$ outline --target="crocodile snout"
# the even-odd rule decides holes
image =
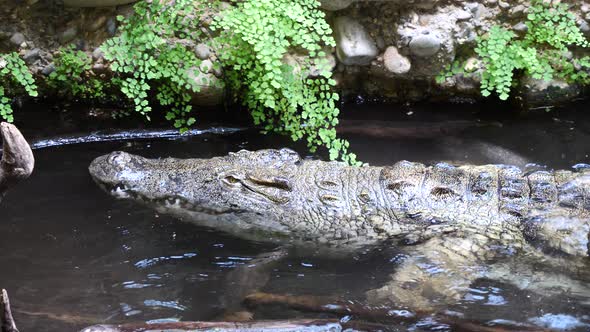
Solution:
[[[128,153],[117,151],[118,152],[113,152],[108,155],[98,157],[90,164],[89,169],[90,174],[94,180],[100,184],[113,184],[119,181],[120,172],[124,170],[130,160],[130,156]]]

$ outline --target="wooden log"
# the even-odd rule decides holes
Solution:
[[[80,332],[137,332],[148,331],[153,332],[176,331],[188,331],[193,332],[214,330],[218,332],[286,332],[333,332],[342,331],[342,327],[337,320],[321,320],[302,319],[298,320],[272,321],[258,321],[246,323],[224,322],[175,322],[148,324],[146,323],[115,325],[96,325],[84,329]]]
[[[0,304],[0,332],[19,332],[14,321],[12,314],[9,300],[8,295],[6,290],[2,289],[1,291]]]
[[[250,295],[246,297],[245,301],[248,306],[253,307],[264,305],[282,305],[296,310],[303,311],[321,313],[329,313],[337,315],[350,315],[361,321],[367,320],[371,321],[388,322],[395,324],[414,322],[426,318],[431,318],[442,324],[449,325],[453,331],[470,332],[549,332],[550,330],[531,325],[505,326],[486,326],[481,323],[462,319],[459,317],[447,315],[439,313],[422,311],[410,312],[406,310],[394,310],[388,307],[373,307],[350,301],[334,301],[324,297],[308,296],[309,295],[296,296],[277,294],[272,294],[259,292]]]
[[[34,157],[31,148],[21,133],[14,125],[7,123],[0,123],[0,136],[3,142],[2,158],[0,161],[0,202],[8,189],[15,184],[29,177],[34,169]]]

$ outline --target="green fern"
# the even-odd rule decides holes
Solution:
[[[338,94],[332,91],[335,82],[331,77],[331,70],[327,66],[324,48],[335,47],[335,42],[331,35],[332,31],[319,7],[320,3],[316,0],[246,0],[235,2],[235,6],[223,13],[214,23],[213,28],[220,30],[220,35],[216,40],[219,56],[224,66],[230,86],[236,95],[240,96],[243,102],[251,111],[255,124],[263,124],[266,131],[286,133],[294,140],[306,139],[309,147],[313,151],[319,146],[326,146],[329,150],[331,159],[341,159],[352,164],[356,163],[356,156],[348,151],[349,145],[347,141],[337,138],[335,128],[338,122]],[[297,50],[309,57],[302,57],[301,70],[288,66],[283,60],[288,53]],[[309,75],[314,67],[319,69],[319,74],[313,77]]]
[[[190,48],[186,46],[186,41],[193,41],[201,39],[202,35],[199,18],[207,6],[206,1],[177,0],[172,2],[163,0],[140,1],[134,6],[135,12],[130,18],[118,17],[121,24],[121,35],[106,41],[101,47],[105,54],[105,59],[111,61],[111,68],[120,78],[117,82],[122,93],[133,102],[136,111],[149,119],[149,114],[152,109],[148,96],[151,90],[155,90],[155,98],[159,104],[168,108],[166,118],[174,123],[175,127],[184,131],[197,120],[192,117],[191,94],[200,91],[200,84],[208,84],[206,76],[200,74],[199,68],[201,62]],[[201,77],[206,81],[196,82],[193,77]]]
[[[55,69],[49,76],[47,80],[47,85],[51,88],[58,90],[58,93],[64,93],[69,96],[76,98],[80,98],[94,100],[103,100],[107,98],[106,85],[102,80],[97,78],[92,74],[91,69],[92,59],[84,52],[76,49],[72,46],[59,49],[58,55],[54,58]]]
[[[0,117],[9,122],[14,122],[13,110],[11,106],[11,98],[7,96],[8,91],[18,88],[19,86],[23,88],[29,96],[36,97],[38,94],[36,85],[32,75],[28,69],[27,65],[16,52],[5,54],[0,54]]]
[[[576,24],[575,16],[569,11],[567,4],[554,4],[541,0],[532,0],[526,20],[527,32],[525,36],[519,39],[515,33],[500,26],[493,26],[486,35],[478,38],[475,52],[482,59],[483,69],[481,76],[481,94],[486,97],[495,92],[501,100],[509,99],[509,94],[515,83],[514,77],[517,72],[521,72],[531,77],[548,81],[557,78],[572,82],[586,84],[590,83],[590,77],[587,71],[590,67],[590,57],[585,57],[572,59],[568,58],[569,49],[575,47],[588,48],[590,45]],[[457,73],[447,67],[436,79],[439,84]]]

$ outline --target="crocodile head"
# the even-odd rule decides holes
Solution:
[[[170,213],[198,224],[223,230],[243,237],[245,232],[285,234],[289,231],[284,224],[280,222],[285,212],[284,206],[290,204],[293,193],[292,178],[300,161],[299,155],[293,151],[286,149],[281,150],[241,151],[221,157],[202,159],[149,159],[123,152],[116,152],[99,157],[92,162],[89,168],[91,176],[102,188],[116,197],[132,199],[145,203],[161,212]]]

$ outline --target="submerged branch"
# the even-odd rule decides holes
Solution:
[[[0,136],[3,142],[3,154],[0,163],[0,202],[8,189],[16,183],[29,177],[33,170],[35,161],[32,151],[29,145],[18,129],[14,125],[7,123],[0,123]]]

